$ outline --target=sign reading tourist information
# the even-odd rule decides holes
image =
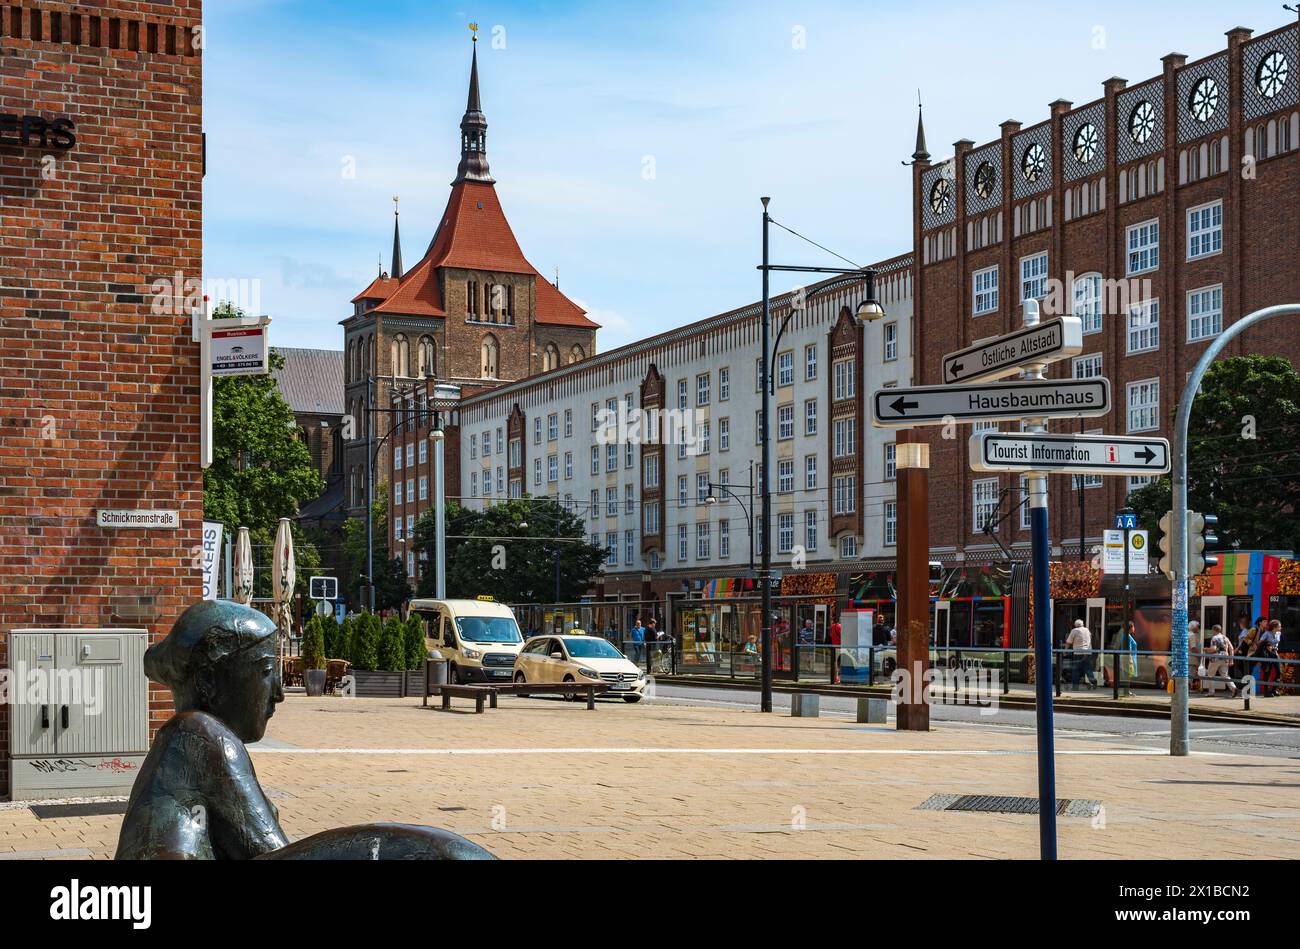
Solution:
[[[1104,377],[1076,380],[1019,381],[983,384],[881,389],[875,392],[872,399],[872,422],[876,427],[899,428],[945,425],[953,421],[983,421],[1016,420],[1035,417],[1054,418],[1100,417],[1110,413],[1110,382]]]
[[[213,377],[259,374],[265,374],[270,371],[268,353],[269,327],[264,324],[249,325],[244,319],[212,319],[209,324],[211,336],[210,363]]]
[[[1026,327],[1007,335],[985,341],[943,357],[943,380],[948,383],[991,381],[1012,375],[1031,365],[1045,364],[1076,355],[1083,350],[1081,320],[1073,316],[1066,316],[1059,319]]]
[[[1040,471],[1079,474],[1124,475],[1155,475],[1168,473],[1170,469],[1169,442],[1162,438],[1118,437],[1095,435],[984,432],[974,434],[970,441],[970,463],[973,470],[987,472],[1013,472]]]

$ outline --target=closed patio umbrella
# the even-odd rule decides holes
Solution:
[[[292,605],[296,581],[296,572],[292,537],[289,518],[280,518],[275,538],[273,576],[274,618],[280,632],[280,642],[282,651],[292,635]]]
[[[237,602],[247,606],[251,604],[253,594],[254,576],[251,542],[248,527],[239,527],[232,571],[235,589],[231,592],[232,598]]]

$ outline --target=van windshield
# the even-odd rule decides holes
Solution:
[[[457,628],[461,639],[471,642],[484,643],[519,643],[523,641],[515,620],[511,617],[462,616],[456,618]]]

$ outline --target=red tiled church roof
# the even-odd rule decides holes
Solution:
[[[386,300],[397,288],[400,282],[384,274],[380,274],[369,286],[350,301],[354,304],[364,299],[375,299]]]
[[[596,329],[599,325],[585,317],[585,312],[546,280],[524,257],[505,215],[492,183],[461,179],[454,185],[447,206],[429,250],[421,261],[402,278],[399,285],[375,311],[382,313],[429,316],[445,316],[437,275],[438,267],[533,275],[536,279],[536,323]]]

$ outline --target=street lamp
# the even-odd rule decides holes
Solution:
[[[760,429],[759,433],[761,461],[760,479],[761,519],[763,538],[758,581],[761,587],[761,665],[761,711],[771,713],[772,706],[772,616],[770,532],[771,506],[770,475],[770,398],[774,390],[771,368],[772,357],[771,326],[770,277],[771,272],[819,273],[843,276],[857,276],[865,281],[866,298],[854,309],[854,321],[859,325],[877,321],[885,315],[883,308],[875,298],[875,270],[856,266],[852,269],[771,264],[769,254],[769,226],[773,221],[768,211],[770,197],[760,197],[762,208],[762,263],[758,268],[762,272],[761,395]],[[777,345],[793,317],[793,310],[787,316],[777,335]],[[777,226],[805,240],[802,236],[778,223]]]
[[[736,500],[745,516],[747,522],[749,538],[749,568],[751,575],[754,571],[754,541],[753,518],[753,494],[752,463],[750,484],[735,486],[749,489],[749,507],[745,505],[739,496],[732,491],[730,486],[709,482],[708,487],[709,494],[705,498],[705,505],[716,505],[719,500],[714,490],[719,490]]]

